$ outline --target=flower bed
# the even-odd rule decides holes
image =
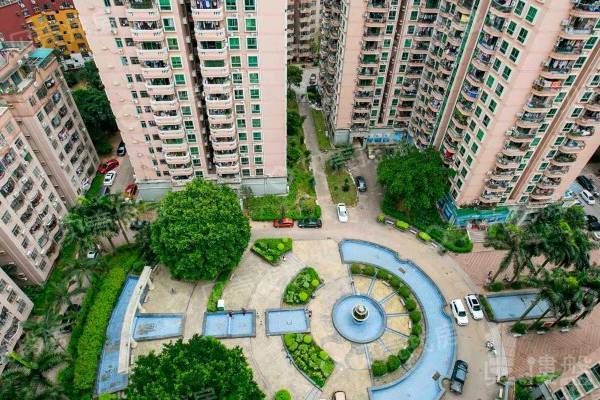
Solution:
[[[333,371],[335,366],[334,362],[325,351],[315,344],[311,335],[298,333],[299,334],[286,334],[284,337],[284,343],[295,364],[313,383],[319,387],[323,387],[327,379]]]
[[[300,271],[287,286],[284,293],[284,302],[287,304],[306,304],[309,300],[313,292],[321,285],[322,281],[317,272],[311,267],[307,267]]]
[[[275,238],[271,239],[257,239],[252,247],[252,251],[271,264],[274,265],[278,263],[284,254],[292,250],[292,239],[288,238]]]

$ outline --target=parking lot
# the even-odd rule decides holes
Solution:
[[[577,199],[583,207],[587,215],[592,215],[600,219],[600,198],[596,197],[596,204],[590,205],[585,202],[581,196],[581,192],[585,189],[575,180],[569,188],[569,189],[565,195],[568,199],[569,195],[568,192],[571,192],[573,195],[573,199]],[[592,182],[594,186],[596,192],[600,192],[600,176],[597,174],[600,168],[600,165],[596,164],[588,164],[584,169],[581,174],[589,178]]]
[[[133,170],[129,158],[129,154],[127,154],[123,157],[116,156],[116,150],[117,146],[120,141],[119,137],[114,138],[113,149],[114,147],[112,154],[105,156],[101,156],[101,163],[111,159],[115,159],[119,161],[119,166],[115,170],[117,173],[115,180],[113,184],[110,188],[110,193],[122,193],[128,184],[134,182],[133,175]]]

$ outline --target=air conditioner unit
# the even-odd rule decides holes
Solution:
[[[128,83],[127,86],[127,88],[131,88],[134,86],[130,83]]]
[[[136,104],[140,103],[139,102],[139,100],[137,99],[133,99],[133,103]]]
[[[105,7],[104,10],[105,14],[110,14],[111,12],[110,7]]]
[[[112,28],[111,31],[112,34],[115,35],[116,35],[118,31],[117,30],[116,28]]]

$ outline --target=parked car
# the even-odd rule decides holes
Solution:
[[[593,194],[587,190],[583,190],[581,193],[581,196],[584,201],[589,205],[593,205],[595,204],[595,200]]]
[[[332,396],[332,400],[347,400],[345,392],[341,391],[335,391]]]
[[[130,223],[130,229],[136,231],[138,231],[142,229],[150,222],[147,221],[139,220],[135,220]]]
[[[600,231],[594,231],[593,230],[592,235],[593,240],[598,241],[600,241]]]
[[[593,232],[594,231],[600,231],[600,222],[590,222],[592,223],[588,223],[588,230]]]
[[[582,175],[577,177],[576,180],[584,189],[590,191],[588,192],[593,192],[594,190],[594,186],[591,180],[587,177]]]
[[[590,215],[586,215],[586,220],[588,224],[595,222],[598,222],[598,218],[596,216]]]
[[[316,73],[315,75],[314,73],[310,75],[309,82],[310,85],[315,85],[317,80],[317,78]]]
[[[105,196],[109,194],[110,194],[110,187],[108,186],[102,185],[99,191],[99,195],[100,197]]]
[[[86,254],[87,259],[95,259],[97,255],[97,250],[92,248],[93,249],[88,250],[87,255]]]
[[[131,199],[135,199],[135,198],[137,194],[138,188],[137,184],[133,183],[129,183],[131,184],[128,184],[124,191],[124,196]]]
[[[356,176],[355,179],[356,185],[359,192],[366,192],[367,190],[367,186],[365,178],[361,176]]]
[[[98,168],[98,173],[105,174],[110,171],[113,170],[119,166],[119,161],[115,159],[112,159],[102,163]]]
[[[468,317],[466,311],[462,302],[460,299],[455,299],[450,302],[451,309],[457,325],[462,326],[466,326],[468,323]]]
[[[115,180],[116,176],[116,172],[114,171],[109,171],[104,177],[104,179],[103,184],[106,186],[112,186]]]
[[[322,223],[321,219],[303,219],[298,221],[297,226],[300,228],[320,228],[322,227]]]
[[[464,385],[467,377],[468,371],[468,365],[465,361],[461,360],[456,360],[451,377],[450,386],[450,391],[458,394],[462,394]]]
[[[292,219],[288,218],[280,218],[282,219],[277,219],[273,221],[273,226],[276,228],[290,228],[294,226],[294,222]]]
[[[123,141],[121,141],[118,146],[116,152],[117,156],[121,156],[121,157],[126,155],[126,147]]]
[[[338,220],[343,223],[348,222],[349,217],[348,216],[348,212],[345,204],[343,203],[339,203],[336,207],[337,212]]]
[[[466,303],[469,310],[474,320],[480,320],[484,317],[480,302],[477,296],[473,294],[468,294],[465,298]]]

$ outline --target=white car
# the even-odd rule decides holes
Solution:
[[[106,186],[112,186],[115,180],[117,173],[114,171],[110,171],[105,174],[103,184]]]
[[[340,222],[348,222],[348,212],[345,204],[344,203],[340,203],[336,205],[337,211],[337,215]]]
[[[87,253],[87,259],[95,259],[97,255],[97,251],[94,249],[90,249]]]
[[[468,323],[468,318],[467,313],[461,300],[459,299],[455,299],[451,301],[450,306],[453,314],[456,321],[457,325],[462,326],[466,326]]]
[[[480,320],[484,317],[481,305],[477,296],[473,294],[467,294],[469,295],[465,296],[465,301],[470,312],[474,320]]]

